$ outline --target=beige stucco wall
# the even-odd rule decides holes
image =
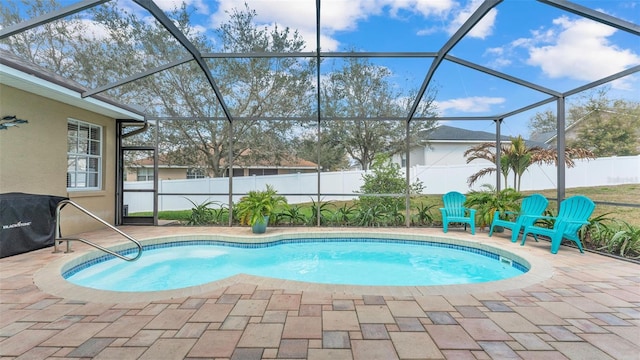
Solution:
[[[1,115],[15,115],[19,118],[28,120],[28,124],[21,125],[5,130],[0,130],[0,193],[17,192],[62,196],[68,197],[106,221],[113,224],[115,217],[115,171],[116,167],[115,150],[115,120],[104,116],[0,84],[0,103]],[[67,118],[71,118],[98,125],[103,126],[102,191],[82,191],[67,192],[66,185],[67,153]],[[62,211],[62,226],[63,236],[100,228],[104,226],[68,207]]]
[[[187,172],[187,168],[159,168],[158,173],[159,171],[158,176],[160,180],[171,180],[186,179]]]

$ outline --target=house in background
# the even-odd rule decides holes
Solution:
[[[67,197],[106,221],[114,224],[116,213],[116,169],[117,119],[125,119],[142,124],[144,117],[142,113],[104,98],[82,98],[81,93],[86,90],[79,84],[51,73],[39,67],[24,61],[5,51],[0,50],[0,116],[15,116],[29,122],[0,131],[0,193],[23,193]],[[66,207],[60,222],[65,235],[97,229],[103,226],[77,211]]]
[[[604,109],[596,109],[591,111],[565,128],[565,139],[567,145],[571,147],[573,141],[577,140],[580,137],[580,133],[589,126],[597,126],[596,121],[603,121],[603,123],[608,123],[608,120],[614,119],[619,116],[635,116],[632,114],[627,114]],[[541,145],[555,148],[557,145],[557,131],[551,131],[532,135],[531,140],[545,145]],[[640,127],[635,128],[631,126],[626,129],[631,132],[635,131],[636,138],[640,138]],[[636,149],[636,154],[640,154],[640,144]],[[592,114],[597,115],[597,116],[590,115]]]
[[[428,166],[462,165],[467,164],[466,159],[463,155],[470,147],[483,143],[496,141],[496,134],[482,131],[474,131],[445,125],[441,125],[426,134],[421,141],[422,145],[411,149],[410,156],[410,167],[419,165]],[[405,154],[400,154],[393,157],[393,161],[398,164],[403,168],[406,166],[406,158]],[[501,136],[501,141],[510,143],[511,138],[507,136]]]
[[[317,164],[313,162],[298,158],[292,155],[284,155],[284,158],[279,160],[277,165],[265,161],[249,162],[239,157],[233,167],[233,177],[250,176],[277,175],[301,173],[312,173],[317,171]],[[194,179],[213,177],[202,164],[186,165],[173,164],[163,156],[159,154],[158,173],[158,180]],[[150,181],[154,180],[153,159],[146,158],[138,161],[132,161],[126,168],[126,176],[125,181]],[[225,177],[229,175],[227,170]]]

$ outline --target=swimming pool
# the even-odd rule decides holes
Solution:
[[[194,286],[222,279],[239,274],[244,274],[317,283],[382,286],[421,286],[478,283],[498,280],[519,276],[529,269],[518,260],[485,249],[443,242],[349,237],[341,238],[287,239],[255,244],[239,243],[212,240],[164,242],[157,244],[145,245],[144,254],[137,262],[129,263],[105,256],[100,256],[73,266],[63,271],[63,277],[75,284],[96,289],[119,291],[156,291]]]

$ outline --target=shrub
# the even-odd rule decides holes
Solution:
[[[480,227],[484,227],[489,226],[492,222],[495,211],[519,211],[519,205],[518,200],[522,199],[522,194],[512,188],[507,188],[497,192],[493,186],[488,184],[484,184],[481,191],[473,191],[468,194],[466,199],[465,206],[476,209],[476,219]]]
[[[351,204],[345,203],[343,206],[336,209],[331,218],[332,224],[342,226],[350,225],[357,213],[357,208],[355,204]]]
[[[187,222],[188,225],[205,225],[210,224],[221,221],[221,219],[226,211],[227,214],[228,210],[223,208],[220,206],[219,210],[214,209],[209,207],[210,205],[215,204],[220,204],[219,202],[213,201],[206,201],[200,204],[196,204],[191,200],[187,198],[188,201],[192,203],[193,207],[191,210],[191,214]]]
[[[284,219],[288,224],[293,226],[305,224],[308,221],[307,218],[303,212],[301,207],[298,205],[294,205],[292,206],[288,206],[283,212],[278,214],[280,218]],[[276,223],[280,223],[277,220]]]
[[[400,166],[391,162],[387,156],[383,155],[379,155],[375,159],[371,168],[371,173],[365,173],[362,177],[364,182],[359,191],[364,194],[406,194],[407,189],[405,176],[400,170]],[[371,208],[375,206],[381,206],[388,209],[405,209],[405,198],[393,196],[369,196],[361,195],[359,198],[359,206],[362,208]],[[421,193],[424,188],[423,182],[417,181],[411,185],[409,191],[413,194]]]
[[[307,219],[308,224],[312,226],[317,225],[319,215],[320,219],[320,225],[325,225],[331,211],[329,207],[334,205],[329,202],[321,202],[317,203],[312,197],[311,213],[311,217]]]
[[[580,234],[589,234],[583,240],[588,247],[599,251],[634,259],[640,258],[640,228],[623,221],[617,221],[613,225],[603,226],[593,226],[593,221],[589,226],[585,226],[589,229]]]
[[[439,206],[436,204],[427,204],[421,203],[416,206],[417,212],[412,217],[412,225],[432,225],[434,221],[434,216],[431,211]]]
[[[249,191],[246,196],[242,197],[236,206],[237,219],[239,220],[240,224],[244,224],[252,226],[259,223],[264,223],[266,217],[270,216],[278,206],[286,204],[286,198],[277,194],[277,192],[271,185],[267,185],[265,190],[258,191],[258,190]]]

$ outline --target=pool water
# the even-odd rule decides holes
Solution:
[[[78,285],[98,289],[120,291],[152,291],[184,288],[222,279],[238,274],[245,274],[318,283],[384,286],[410,286],[460,284],[494,281],[521,275],[525,270],[521,265],[498,259],[497,255],[481,250],[459,246],[455,248],[429,245],[415,242],[380,242],[373,240],[367,241],[335,241],[280,243],[276,245],[252,248],[224,245],[191,245],[162,247],[144,251],[142,257],[134,262],[125,262],[119,259],[110,259],[90,266],[80,267],[64,275],[67,280]]]

